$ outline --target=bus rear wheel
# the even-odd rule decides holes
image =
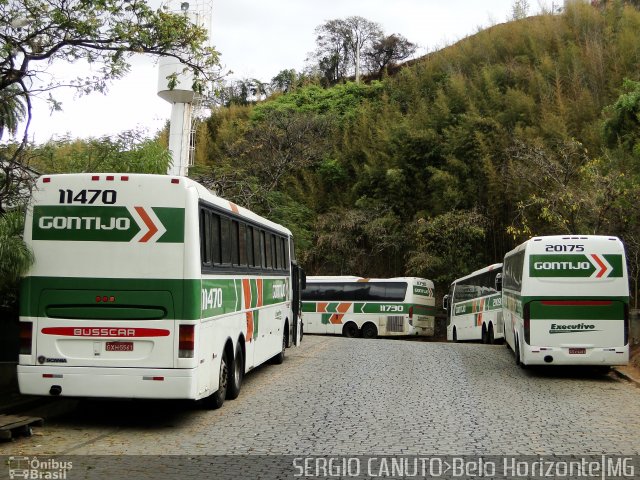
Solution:
[[[376,326],[371,323],[366,323],[362,328],[362,336],[363,338],[372,339],[377,337],[378,332]]]
[[[278,365],[283,363],[285,356],[285,351],[287,343],[288,332],[287,328],[283,334],[282,343],[282,348],[280,352],[275,356],[274,356],[272,360],[274,364],[278,364]]]
[[[353,338],[357,336],[358,334],[358,328],[356,324],[352,322],[349,322],[345,324],[343,328],[342,335],[348,338]]]
[[[237,398],[240,392],[244,373],[244,362],[242,350],[240,343],[238,343],[234,357],[233,368],[229,372],[229,377],[228,388],[226,398],[232,400]]]
[[[210,409],[219,409],[223,404],[227,394],[229,375],[227,354],[225,349],[223,352],[220,364],[219,379],[219,389],[211,395],[203,399],[201,402],[204,407]]]
[[[495,339],[494,335],[493,326],[494,325],[490,324],[488,329],[487,338],[487,343],[489,344],[493,344],[495,343]]]

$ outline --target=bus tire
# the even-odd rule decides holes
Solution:
[[[230,400],[236,399],[239,395],[240,392],[244,374],[244,358],[241,345],[239,342],[236,348],[236,352],[234,357],[233,368],[229,372],[228,388],[226,398]]]
[[[282,348],[280,352],[272,358],[273,363],[278,365],[283,363],[284,362],[286,346],[287,342],[288,330],[286,327],[285,330],[283,334],[282,344]]]
[[[219,379],[219,387],[217,391],[202,400],[201,402],[204,407],[208,409],[216,409],[221,408],[226,398],[229,378],[228,359],[226,349],[223,352],[220,364]]]
[[[482,325],[481,338],[481,343],[483,344],[487,344],[488,342],[487,335],[487,331],[486,324],[483,323]]]
[[[353,338],[358,336],[358,329],[357,325],[353,322],[348,322],[343,326],[342,335],[348,338]]]
[[[519,342],[517,338],[517,336],[515,340],[514,347],[515,362],[518,366],[521,364],[520,359],[520,353]]]
[[[362,336],[363,338],[372,339],[377,337],[378,333],[376,326],[372,323],[366,323],[362,328]]]
[[[493,326],[490,322],[487,335],[487,342],[488,344],[492,344],[496,343],[495,340],[494,335]]]
[[[457,331],[455,327],[453,328],[452,337],[452,341],[455,343],[459,342],[458,341],[457,335]]]

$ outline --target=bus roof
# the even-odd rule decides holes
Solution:
[[[337,282],[362,282],[360,283],[371,282],[373,283],[378,282],[414,282],[419,281],[432,283],[431,280],[415,277],[401,277],[379,278],[369,278],[354,276],[307,276],[307,283]]]
[[[620,239],[614,236],[598,235],[551,235],[547,236],[536,236],[527,240],[510,251],[506,253],[505,257],[512,255],[525,249],[530,245],[532,245],[536,242],[545,243],[552,242],[561,244],[570,241],[575,241],[588,242],[595,247],[599,243],[601,244],[607,242],[616,242],[621,245]]]
[[[452,282],[452,284],[474,277],[481,274],[501,268],[503,264],[501,263],[497,263],[490,265],[482,268],[482,269],[477,270],[463,277],[457,279]]]

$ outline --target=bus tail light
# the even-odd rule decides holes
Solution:
[[[19,335],[20,343],[19,353],[25,355],[31,355],[32,351],[33,322],[21,322],[20,325]]]
[[[413,319],[413,314],[414,308],[415,307],[411,306],[409,308],[409,319]]]
[[[524,304],[523,315],[523,322],[524,336],[524,340],[527,345],[530,345],[530,303]]]
[[[629,305],[625,303],[624,306],[624,339],[623,337],[624,342],[623,344],[624,346],[628,345],[629,341],[629,331],[630,327],[629,320]]]
[[[195,336],[195,325],[179,325],[179,349],[178,358],[194,358]]]

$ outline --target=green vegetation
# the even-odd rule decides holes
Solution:
[[[298,234],[299,257],[309,273],[364,275],[368,276],[423,275],[438,280],[440,290],[452,279],[472,269],[501,260],[505,252],[531,235],[576,233],[621,235],[631,253],[640,236],[640,220],[636,204],[640,194],[640,11],[624,2],[608,2],[600,8],[576,3],[560,15],[540,15],[492,27],[401,69],[397,74],[369,84],[342,83],[326,90],[317,85],[300,86],[275,95],[263,102],[220,109],[200,128],[194,175],[225,196],[284,223]],[[632,275],[638,276],[637,266],[630,265]]]

